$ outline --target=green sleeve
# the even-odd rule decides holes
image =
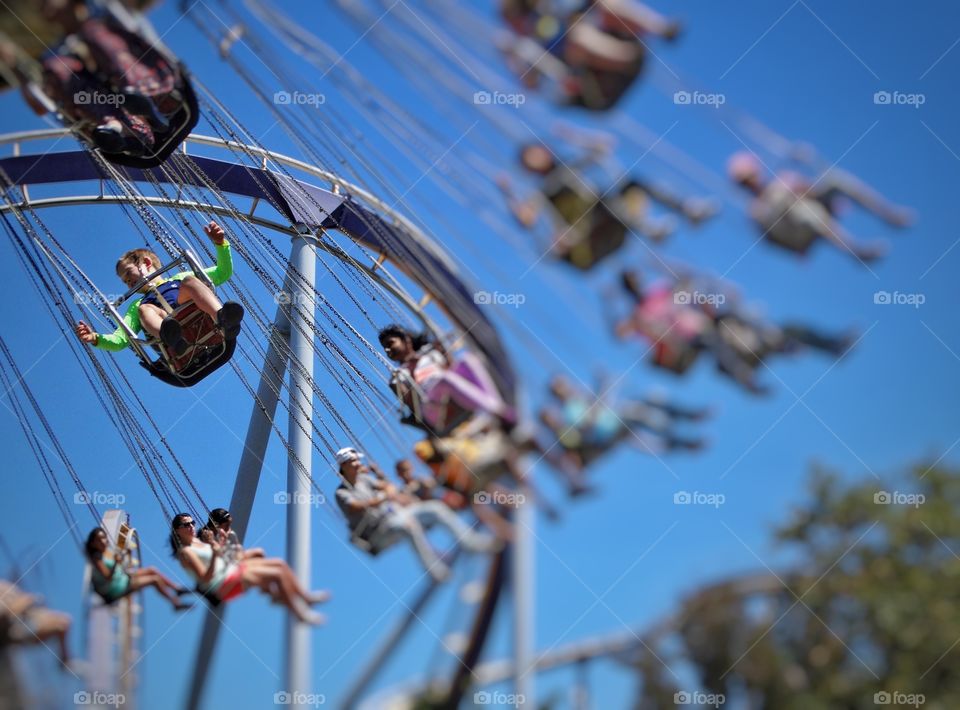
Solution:
[[[216,266],[205,269],[204,272],[210,279],[215,286],[219,286],[225,282],[232,276],[233,270],[232,256],[229,242],[225,239],[222,245],[216,246],[217,258],[217,262]]]
[[[129,346],[129,340],[126,331],[123,327],[119,327],[111,334],[98,334],[95,347],[109,351],[119,351],[124,349]],[[139,308],[142,298],[138,298],[129,306],[126,313],[123,317],[123,321],[130,329],[135,334],[141,332],[141,327],[139,315]]]

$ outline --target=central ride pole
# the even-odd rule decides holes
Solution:
[[[287,364],[289,324],[284,305],[279,304],[269,338],[269,344],[247,432],[230,503],[230,509],[233,519],[233,528],[240,542],[244,541],[262,469]],[[198,710],[201,705],[205,686],[225,611],[223,607],[208,609],[195,662],[186,706],[188,710]],[[288,274],[285,283],[291,282]]]
[[[315,247],[316,239],[309,229],[300,225],[298,235],[293,237],[288,284],[290,315],[290,337],[289,437],[290,451],[287,473],[287,551],[288,563],[304,587],[311,589],[311,496],[312,428],[315,301],[314,294],[317,255]],[[292,615],[287,615],[285,654],[286,686],[284,690],[290,695],[294,706],[306,706],[305,698],[311,693],[311,627],[300,622]]]
[[[532,488],[522,483],[518,488],[522,495],[514,517],[515,540],[513,547],[512,569],[514,620],[514,662],[515,666],[514,685],[514,705],[518,708],[535,708],[535,590],[534,586],[535,544],[535,528],[536,520]],[[533,473],[528,469],[525,474],[530,477]]]

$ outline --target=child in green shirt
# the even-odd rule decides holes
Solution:
[[[239,333],[243,312],[242,306],[234,302],[221,303],[212,290],[191,272],[180,272],[167,279],[158,277],[140,289],[144,295],[131,303],[123,317],[124,322],[134,334],[143,331],[158,338],[177,355],[182,354],[188,346],[182,335],[180,323],[174,318],[167,315],[161,304],[161,300],[173,307],[192,301],[216,322],[227,338],[235,338]],[[126,252],[117,262],[116,273],[127,286],[131,287],[161,266],[159,257],[149,250],[140,248]],[[230,278],[233,269],[231,252],[223,229],[215,222],[210,222],[203,230],[217,248],[217,265],[204,270],[214,285],[220,285]],[[76,327],[76,332],[81,341],[107,351],[118,351],[130,346],[125,328],[119,327],[111,334],[96,333],[87,323],[80,321]]]

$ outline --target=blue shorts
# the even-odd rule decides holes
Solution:
[[[158,288],[147,293],[141,300],[140,305],[150,304],[162,307],[157,296],[158,291],[172,308],[176,308],[178,304],[178,298],[181,285],[181,280],[170,280],[161,284]]]

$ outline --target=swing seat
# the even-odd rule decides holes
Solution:
[[[588,222],[587,233],[561,255],[561,259],[582,271],[587,271],[622,248],[626,240],[628,229],[604,202],[597,202],[585,218]]]
[[[109,599],[94,588],[92,591],[92,597],[100,602],[100,606],[103,608],[115,608],[119,602],[131,596],[131,594],[126,594],[117,598]]]
[[[646,51],[642,42],[632,33],[620,31],[622,23],[614,22],[612,27],[605,27],[600,31],[614,39],[631,43],[636,49],[636,58],[620,70],[598,69],[569,63],[566,59],[570,33],[579,23],[602,24],[602,18],[594,18],[595,13],[590,10],[554,14],[548,9],[544,12],[535,2],[512,2],[502,8],[501,13],[513,32],[531,39],[535,45],[564,65],[567,76],[567,81],[552,73],[564,95],[560,98],[564,104],[599,112],[607,111],[615,106],[636,81],[643,69]],[[546,34],[541,30],[546,26],[553,30]],[[539,60],[532,60],[535,67]]]
[[[406,391],[406,398],[400,395],[400,400],[406,409],[406,413],[401,419],[401,423],[419,428],[437,437],[444,437],[449,435],[457,428],[473,418],[478,413],[463,407],[451,399],[447,399],[442,405],[442,412],[435,426],[428,424],[419,413],[423,412],[423,403],[417,391],[411,388]],[[467,357],[459,357],[452,363],[450,370],[478,387],[483,387],[483,380],[476,372],[474,368],[482,366],[475,359]]]
[[[153,168],[161,165],[187,137],[199,120],[198,102],[185,66],[151,37],[153,30],[145,25],[129,24],[120,17],[111,14],[106,23],[114,32],[124,37],[129,48],[137,58],[137,63],[149,68],[152,77],[142,81],[137,87],[144,99],[151,104],[150,112],[166,120],[166,127],[153,126],[154,142],[152,149],[144,154],[118,153],[104,156],[118,164],[136,168]],[[110,47],[98,47],[103,51],[111,53]]]
[[[441,422],[442,426],[433,433],[441,436],[445,436],[472,418],[476,412],[464,408],[450,399],[446,404]],[[483,380],[476,374],[474,368],[475,361],[462,357],[456,359],[450,370],[477,386],[481,388]]]
[[[442,492],[440,499],[442,502],[453,510],[458,511],[466,510],[469,506],[468,497],[458,491],[450,489],[447,489]]]
[[[768,343],[764,342],[759,332],[748,324],[736,317],[732,316],[724,318],[719,322],[723,323],[718,329],[720,336],[732,349],[736,351],[743,360],[754,368],[758,367],[764,358],[771,350]]]
[[[624,71],[616,71],[591,69],[578,72],[578,90],[568,96],[567,105],[585,109],[589,111],[604,112],[614,108],[639,77],[643,62],[639,61],[636,66]]]
[[[570,462],[571,466],[581,473],[592,467],[597,461],[611,452],[618,442],[605,447],[600,447],[593,445],[584,445],[568,448],[563,446],[563,454],[566,461]]]
[[[144,150],[99,151],[106,160],[121,166],[143,169],[155,168],[162,164],[187,137],[199,121],[199,105],[188,72],[183,64],[152,38],[156,35],[142,18],[121,16],[109,8],[102,18],[84,23],[79,30],[55,44],[61,62],[77,62],[82,67],[86,57],[97,65],[89,70],[73,70],[73,83],[67,86],[55,78],[55,72],[45,78],[52,79],[54,90],[45,92],[41,87],[32,87],[35,93],[45,94],[60,115],[66,127],[71,128],[76,136],[94,149],[98,147],[94,137],[97,122],[82,112],[82,102],[76,99],[78,89],[105,97],[117,107],[116,117],[135,115],[150,123],[154,139],[152,146]],[[119,77],[97,68],[101,61],[118,74],[126,64],[118,59],[118,49],[115,43],[103,41],[103,32],[90,32],[88,23],[112,33],[112,38],[122,38],[136,65],[147,69],[147,73],[135,72],[132,86],[124,86],[130,67]]]
[[[426,461],[434,471],[437,482],[443,487],[469,497],[475,492],[483,490],[490,484],[509,472],[506,461],[511,445],[509,437],[497,427],[491,427],[483,431],[466,433],[462,430],[471,426],[471,422],[460,427],[449,436],[435,440],[432,445],[440,458],[439,466],[434,462]]]
[[[236,338],[226,338],[210,317],[199,309],[195,303],[191,301],[177,307],[170,315],[180,323],[184,338],[189,345],[182,354],[177,355],[170,351],[158,339],[151,339],[150,344],[160,352],[161,357],[149,364],[141,360],[141,364],[153,376],[168,384],[178,387],[190,387],[198,383],[228,362],[231,358],[236,346]]]
[[[374,558],[384,551],[395,545],[401,538],[397,536],[392,537],[378,536],[378,526],[371,528],[364,526],[351,532],[349,539],[351,544]],[[373,541],[378,539],[378,543]]]
[[[362,551],[374,557],[376,557],[382,550],[382,549],[373,545],[370,541],[360,534],[353,533],[350,537],[350,543]]]
[[[798,197],[793,191],[778,183],[772,183],[757,200],[751,209],[752,214],[758,225],[763,231],[766,241],[786,250],[804,256],[832,223],[834,219],[824,204],[810,197]]]
[[[817,232],[805,225],[792,222],[791,214],[787,214],[780,223],[774,225],[769,229],[764,230],[766,241],[776,246],[801,256],[806,255],[820,236]]]
[[[194,593],[204,599],[213,610],[223,605],[224,602],[214,594],[208,591],[203,590],[198,584],[194,589]]]
[[[446,436],[454,429],[469,420],[473,413],[465,409],[452,400],[448,400],[443,406],[443,410],[437,426],[431,426],[414,412],[422,411],[421,400],[414,393],[413,397],[416,397],[415,403],[412,407],[407,402],[408,410],[400,419],[400,423],[417,428],[427,432],[434,436]]]
[[[699,351],[691,347],[676,347],[671,343],[661,340],[654,345],[652,356],[653,364],[658,367],[672,372],[679,375],[685,374],[697,360]]]
[[[179,76],[177,91],[180,95],[175,110],[168,114],[169,126],[164,130],[154,129],[155,142],[153,148],[145,153],[101,153],[106,160],[121,166],[142,169],[148,169],[160,166],[186,139],[198,123],[200,114],[197,98],[186,70],[181,64],[177,68]],[[91,133],[82,136],[87,143],[94,145]],[[167,98],[164,103],[168,103],[174,99]]]

